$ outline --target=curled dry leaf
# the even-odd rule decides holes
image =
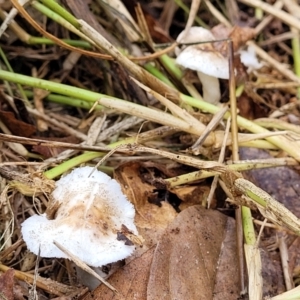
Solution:
[[[230,29],[223,24],[219,24],[211,29],[212,34],[213,34],[216,39],[224,39],[229,38],[231,39],[233,43],[233,47],[235,52],[239,50],[240,48],[246,44],[246,42],[254,38],[256,34],[256,33],[254,28],[246,27],[242,27],[236,26],[231,29]],[[214,43],[214,47],[220,51],[224,56],[228,56],[227,55],[228,44],[227,41],[221,41],[223,42]]]
[[[134,205],[136,211],[135,222],[139,232],[145,240],[144,244],[146,247],[150,247],[155,244],[157,239],[170,222],[175,218],[177,214],[173,207],[167,201],[161,201],[159,205],[153,204],[156,200],[157,196],[155,193],[155,187],[145,182],[140,171],[141,167],[139,163],[132,163],[124,164],[115,171],[114,178],[121,184],[123,192]]]
[[[235,235],[235,224],[234,220],[216,211],[206,210],[199,206],[193,206],[181,212],[161,237],[156,249],[152,263],[147,290],[147,300],[151,300],[162,299],[203,299],[207,300],[212,299],[238,299],[239,295],[238,286],[238,272]]]

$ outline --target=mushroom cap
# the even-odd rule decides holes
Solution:
[[[211,31],[202,27],[196,26],[191,26],[186,34],[186,30],[183,30],[178,36],[176,40],[177,42],[182,43],[195,43],[205,41],[211,41],[215,40],[215,38]]]
[[[56,182],[56,187],[52,194],[54,201],[58,203],[59,207],[53,220],[49,220],[45,214],[32,216],[22,223],[22,234],[29,250],[43,257],[69,258],[65,254],[53,244],[54,239],[87,264],[96,267],[123,259],[130,255],[134,250],[134,246],[125,244],[123,240],[117,240],[117,236],[120,232],[123,224],[136,235],[137,230],[134,224],[134,219],[135,211],[133,206],[122,192],[119,184],[104,173],[98,171],[91,167],[82,167],[74,170],[70,173]],[[89,176],[93,170],[95,171]]]
[[[181,52],[177,55],[176,63],[182,67],[197,71],[215,77],[225,79],[229,79],[229,66],[228,59],[226,58],[210,44],[206,43],[207,44],[198,44],[186,46]],[[214,35],[208,30],[204,28],[200,27],[191,27],[186,35],[185,30],[180,33],[177,38],[177,42],[184,43],[194,43],[208,41],[214,41],[215,39]]]
[[[177,64],[189,69],[197,71],[215,77],[225,79],[229,79],[229,64],[227,59],[223,57],[219,52],[213,51],[202,50],[194,46],[190,46],[185,49],[177,56],[176,61]]]

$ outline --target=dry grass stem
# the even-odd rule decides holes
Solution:
[[[263,280],[261,275],[262,273],[262,265],[260,253],[259,248],[255,245],[249,245],[245,244],[244,246],[246,259],[248,268],[248,276],[249,284],[248,282],[249,292],[249,299],[254,300],[261,300],[262,298],[263,284]]]
[[[53,241],[54,244],[62,251],[79,267],[90,274],[96,278],[114,292],[117,293],[117,290],[105,280],[100,276],[92,269],[72,253],[58,242],[57,241]]]
[[[238,0],[238,1],[253,7],[259,8],[268,13],[279,19],[286,24],[296,28],[300,30],[300,21],[286,12],[278,8],[277,7],[261,1],[259,0]]]

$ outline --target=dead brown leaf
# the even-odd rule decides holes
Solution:
[[[170,192],[174,193],[182,202],[179,207],[181,211],[193,205],[201,205],[205,207],[207,198],[210,190],[210,187],[202,185],[198,185],[194,186],[181,186],[174,188],[169,188]],[[212,202],[215,203],[215,201]]]
[[[219,24],[211,29],[211,31],[216,38],[217,39],[224,39],[229,38],[232,40],[233,44],[233,48],[235,52],[239,50],[239,48],[245,45],[247,41],[248,41],[254,38],[256,33],[254,28],[246,27],[242,27],[236,26],[231,29],[227,28],[224,24]],[[214,47],[215,47],[225,56],[227,56],[227,52],[228,44],[226,41],[225,41],[218,43],[214,43]]]
[[[246,42],[254,38],[256,34],[255,28],[234,26],[229,35],[229,38],[231,38],[233,42],[233,46],[235,51],[239,50],[238,49],[246,44]]]
[[[154,251],[154,247],[151,248],[143,254],[143,255],[121,268],[109,278],[108,282],[112,285],[118,290],[119,294],[115,294],[105,286],[101,285],[92,292],[87,295],[83,300],[125,300],[129,300],[133,299],[138,300],[145,300],[147,292],[147,285],[151,263],[153,256]]]
[[[105,300],[134,299],[139,300],[176,299],[235,300],[239,297],[238,282],[238,276],[236,260],[235,224],[234,220],[216,211],[206,210],[199,206],[193,206],[180,213],[174,221],[170,224],[161,237],[155,251],[154,246],[141,256],[119,270],[109,278],[108,282],[118,290],[118,296],[104,286],[100,286],[94,291],[84,298],[84,300]]]
[[[140,174],[141,166],[137,161],[132,163],[128,163],[121,166],[115,171],[114,178],[121,184],[123,192],[134,205],[136,210],[135,223],[138,228],[139,234],[142,235],[145,240],[144,246],[148,248],[157,243],[157,239],[171,221],[172,222],[177,214],[174,208],[166,201],[158,201],[154,186],[144,181],[141,172]]]
[[[0,276],[0,299],[10,300],[14,300],[14,294],[13,290],[14,284],[14,270],[12,269],[10,269],[4,273]]]
[[[237,256],[235,248],[235,225],[234,220],[216,211],[206,210],[199,206],[193,206],[181,212],[165,232],[162,236],[157,246],[152,263],[147,291],[147,300],[162,299],[218,299],[228,300],[233,299],[237,299],[239,295],[238,287]]]
[[[29,124],[17,119],[14,114],[14,113],[7,111],[1,110],[0,113],[0,118],[8,128],[11,132],[13,134],[19,136],[27,137],[31,137],[36,131],[36,127],[30,124]]]

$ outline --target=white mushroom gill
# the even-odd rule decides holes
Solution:
[[[67,258],[67,255],[57,248],[53,243],[54,239],[88,265],[96,267],[100,266],[123,259],[131,255],[135,248],[133,245],[127,245],[124,241],[116,239],[119,232],[121,232],[122,224],[135,234],[137,234],[137,230],[134,224],[134,219],[135,211],[133,206],[122,192],[119,184],[104,173],[96,170],[89,176],[93,169],[92,167],[83,167],[76,169],[56,182],[56,187],[52,194],[54,201],[58,203],[59,207],[53,220],[48,220],[46,214],[32,216],[22,223],[22,234],[29,250],[36,254],[40,253],[40,257],[46,257]]]

